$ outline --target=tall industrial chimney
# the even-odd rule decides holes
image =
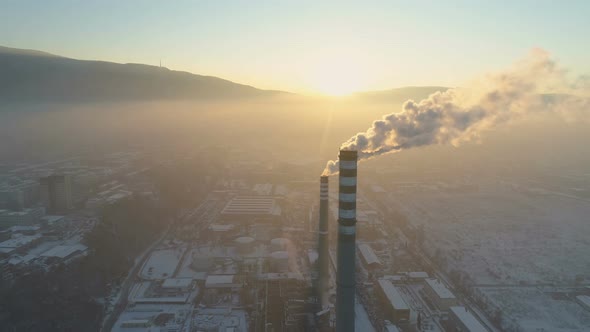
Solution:
[[[322,307],[326,304],[327,300],[326,296],[327,292],[329,276],[329,250],[328,227],[328,221],[329,203],[328,198],[329,192],[328,188],[329,182],[329,176],[321,176],[320,181],[320,193],[319,222],[319,238],[318,259],[319,273],[318,292]]]
[[[338,229],[337,262],[337,285],[336,320],[336,332],[353,332],[355,328],[355,253],[356,227],[356,202],[357,180],[357,151],[351,151],[341,150],[339,156],[339,200]]]

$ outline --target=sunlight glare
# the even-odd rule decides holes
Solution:
[[[331,57],[318,62],[312,67],[313,69],[308,78],[310,88],[320,93],[332,96],[343,96],[367,89],[367,72],[361,68],[358,63],[349,59],[344,59],[336,57]]]

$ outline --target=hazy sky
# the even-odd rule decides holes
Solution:
[[[161,57],[163,65],[172,69],[217,76],[263,88],[308,92],[342,93],[358,90],[384,89],[409,85],[456,85],[476,74],[502,67],[525,55],[533,47],[545,48],[575,73],[590,72],[590,1],[371,1],[178,1],[53,1],[0,0],[0,45],[22,48],[38,49],[74,58],[157,64]]]

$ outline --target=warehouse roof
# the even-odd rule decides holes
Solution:
[[[164,280],[161,287],[164,288],[185,288],[189,287],[192,283],[192,278],[169,278]]]
[[[457,317],[470,332],[487,332],[487,329],[479,322],[476,317],[464,307],[460,306],[449,307],[452,313]]]
[[[18,248],[22,246],[27,245],[36,240],[42,237],[39,233],[34,235],[26,236],[18,236],[2,242],[0,242],[0,248]]]
[[[441,282],[437,279],[433,278],[429,278],[424,280],[426,281],[426,282],[439,298],[444,299],[454,299],[455,297],[453,293]]]
[[[577,301],[582,305],[585,309],[590,310],[590,296],[584,295],[580,295],[576,296]]]
[[[274,198],[269,196],[240,196],[232,199],[225,207],[222,211],[222,214],[227,215],[276,215],[280,214],[280,208],[277,206]]]
[[[206,289],[207,288],[215,288],[232,287],[236,286],[234,283],[234,275],[208,275],[205,284]]]
[[[367,244],[359,244],[359,249],[362,256],[367,265],[376,264],[381,265],[381,263],[379,259],[371,247]]]
[[[50,257],[65,258],[76,252],[85,252],[88,248],[81,244],[75,244],[73,245],[59,245],[52,248],[40,255],[46,257]]]
[[[388,300],[396,310],[400,310],[409,309],[407,304],[397,289],[389,280],[379,279],[378,283]]]

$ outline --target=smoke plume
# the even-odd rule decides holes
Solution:
[[[401,112],[385,115],[382,119],[374,121],[368,130],[355,135],[341,145],[340,150],[357,150],[361,160],[416,147],[438,144],[457,144],[478,138],[482,132],[493,127],[522,117],[532,112],[556,112],[568,117],[581,118],[590,108],[590,86],[586,77],[569,81],[565,70],[559,68],[545,51],[536,49],[527,57],[503,72],[487,75],[471,83],[466,88],[455,88],[442,92],[437,92],[418,102],[409,100],[404,103]],[[328,162],[323,174],[330,175],[338,172],[338,160]]]

